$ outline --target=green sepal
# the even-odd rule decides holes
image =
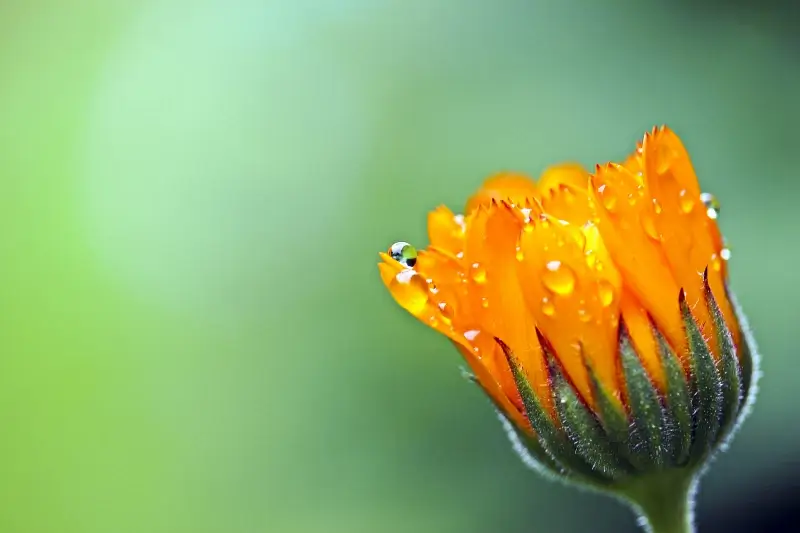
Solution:
[[[665,375],[666,392],[665,397],[665,425],[668,432],[668,437],[666,445],[671,464],[675,466],[684,466],[688,459],[691,446],[693,429],[692,410],[688,381],[682,363],[651,317],[651,328],[655,341],[658,357],[661,362]]]
[[[592,395],[600,422],[614,451],[622,457],[628,457],[629,436],[630,426],[628,416],[602,384],[589,360],[586,356],[585,348],[581,345],[581,353],[588,376]]]
[[[611,479],[617,479],[630,472],[631,468],[622,457],[614,452],[611,443],[600,422],[568,380],[549,342],[537,328],[537,335],[545,357],[548,371],[549,383],[554,405],[562,427],[578,455],[586,461],[596,470]]]
[[[701,462],[713,449],[719,434],[722,409],[722,383],[714,358],[692,313],[686,300],[685,293],[681,288],[679,299],[679,303],[688,345],[688,352],[691,373],[690,384],[693,412],[695,413],[693,441],[690,454],[690,462]]]
[[[526,416],[535,432],[541,447],[566,476],[578,476],[597,483],[607,483],[608,479],[595,470],[577,454],[567,435],[556,424],[540,401],[529,381],[524,370],[510,348],[500,338],[494,338],[505,355],[524,406]]]
[[[630,438],[631,461],[641,468],[660,467],[665,464],[667,452],[664,445],[666,430],[663,409],[658,391],[644,368],[632,342],[624,321],[620,320],[618,336],[618,342],[622,372],[624,378],[632,423]]]
[[[720,430],[719,436],[723,437],[735,422],[741,405],[742,397],[741,371],[733,338],[708,282],[708,270],[706,269],[703,280],[706,301],[714,331],[714,338],[719,356],[718,368],[721,379],[721,392],[722,396]]]

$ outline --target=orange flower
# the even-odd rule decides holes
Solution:
[[[626,162],[598,165],[592,175],[574,164],[549,168],[536,183],[519,173],[493,175],[467,203],[465,216],[441,206],[428,215],[430,246],[419,252],[407,242],[394,243],[379,264],[382,279],[397,302],[414,316],[447,337],[456,345],[474,372],[474,377],[504,416],[518,452],[543,471],[615,494],[630,501],[656,531],[690,531],[688,500],[701,468],[742,419],[754,397],[755,346],[727,289],[727,262],[730,255],[717,228],[718,204],[711,195],[701,192],[687,152],[678,137],[666,127],[651,130]]]
[[[624,408],[626,392],[619,361],[620,322],[624,324],[641,362],[658,390],[668,387],[656,336],[661,332],[688,372],[687,337],[679,301],[681,291],[705,339],[713,337],[712,320],[706,298],[704,276],[737,346],[740,342],[740,330],[725,288],[728,254],[717,226],[718,205],[711,195],[702,193],[687,153],[679,138],[667,127],[652,130],[625,163],[598,165],[592,175],[574,164],[549,168],[536,183],[521,174],[505,173],[490,177],[467,204],[466,215],[456,215],[443,205],[428,216],[430,246],[417,255],[412,246],[400,242],[381,256],[380,275],[396,301],[410,313],[452,340],[468,362],[478,381],[508,418],[525,431],[531,432],[524,405],[503,346],[508,348],[520,365],[543,406],[552,414],[554,406],[547,364],[537,332],[548,341],[565,374],[585,403],[596,407],[588,369],[592,368],[614,402]],[[721,355],[715,343],[710,348],[717,360]]]

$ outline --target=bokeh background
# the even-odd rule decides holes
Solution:
[[[667,122],[686,140],[703,185],[722,202],[721,223],[733,250],[731,277],[764,353],[760,401],[735,443],[707,475],[698,504],[702,531],[798,531],[798,366],[795,351],[800,298],[797,155],[800,142],[800,47],[797,10],[791,3],[591,0],[197,0],[2,1],[0,15],[0,531],[11,533],[490,533],[634,531],[634,518],[615,502],[548,483],[520,466],[485,398],[459,375],[460,358],[445,340],[420,325],[393,303],[378,279],[375,254],[397,239],[425,244],[425,213],[442,202],[458,208],[488,173],[509,168],[537,174],[548,164],[573,159],[587,165],[623,157],[650,126]]]

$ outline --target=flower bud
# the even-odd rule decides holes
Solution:
[[[723,446],[753,400],[756,374],[755,347],[742,314],[728,289],[727,266],[730,255],[717,227],[720,205],[712,195],[701,191],[684,145],[672,131],[665,127],[651,130],[626,162],[598,165],[591,175],[575,164],[549,168],[536,183],[517,172],[492,176],[469,201],[463,217],[441,206],[428,216],[430,246],[420,252],[405,241],[392,246],[379,263],[382,279],[398,303],[421,321],[448,337],[463,355],[478,382],[506,421],[516,448],[540,470],[566,480],[623,495],[642,508],[664,496],[653,487],[680,485],[685,494],[712,454]]]

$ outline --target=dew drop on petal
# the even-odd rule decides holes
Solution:
[[[555,313],[555,307],[553,303],[546,297],[542,298],[542,305],[541,310],[544,315],[552,317]]]
[[[711,256],[710,261],[710,265],[713,270],[717,272],[721,270],[721,260],[719,256],[715,253],[714,252]]]
[[[424,279],[412,269],[407,269],[398,273],[395,277],[392,290],[399,304],[405,308],[412,314],[416,316],[420,315],[425,309],[429,300],[428,285]]]
[[[556,294],[563,295],[568,295],[572,293],[575,285],[575,274],[567,265],[563,265],[560,261],[551,261],[546,264],[546,269],[542,275],[542,281],[545,286]]]
[[[708,218],[714,220],[718,218],[720,210],[720,205],[718,201],[712,194],[708,193],[702,193],[700,198],[705,207]]]
[[[518,245],[516,248],[516,252],[515,256],[518,262],[519,260],[520,262],[524,260],[524,255],[520,247]]]
[[[472,263],[472,278],[476,283],[480,284],[484,284],[486,281],[486,271],[484,267],[479,263]]]
[[[585,309],[581,307],[578,311],[578,316],[580,321],[586,323],[590,321],[591,320],[591,316],[589,312]]]
[[[480,350],[475,341],[477,337],[481,334],[481,330],[472,330],[468,330],[463,333],[464,338],[468,341],[474,345],[472,349],[475,354],[480,354]]]
[[[682,189],[679,194],[679,202],[680,208],[682,212],[687,214],[691,212],[695,205],[695,200],[687,189]]]
[[[656,227],[655,218],[653,213],[649,211],[645,210],[641,214],[640,218],[642,227],[647,235],[651,238],[655,240],[660,240],[660,235]]]
[[[652,201],[653,205],[653,209],[656,215],[661,214],[662,210],[662,207],[660,203],[659,203],[654,197]]]
[[[614,212],[616,208],[617,199],[613,192],[608,189],[606,184],[603,184],[598,187],[597,191],[600,193],[603,205],[609,212]]]
[[[484,298],[481,298],[481,306],[485,309],[489,307],[489,301],[486,297],[482,297]]]
[[[400,241],[394,243],[388,250],[389,255],[396,261],[403,265],[404,267],[411,268],[415,266],[417,259],[417,251],[414,246],[406,242]]]
[[[610,306],[614,299],[614,289],[612,285],[608,280],[603,279],[599,281],[598,288],[599,295],[600,301],[603,307],[607,307]]]
[[[731,260],[730,259],[731,255],[731,251],[729,248],[725,247],[720,252],[720,257],[725,261]]]

